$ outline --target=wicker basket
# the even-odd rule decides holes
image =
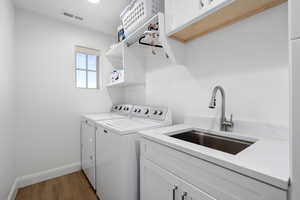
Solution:
[[[133,0],[124,10],[121,14],[120,16],[122,21],[126,37],[136,29],[136,28],[144,23],[153,16],[159,12],[162,11],[162,1],[160,0]]]

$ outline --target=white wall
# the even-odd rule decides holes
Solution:
[[[88,90],[75,88],[74,53],[74,45],[81,45],[105,51],[112,42],[113,38],[100,33],[91,31],[51,19],[43,16],[18,9],[16,13],[16,41],[17,45],[16,50],[17,69],[17,106],[18,123],[17,138],[17,162],[18,176],[22,176],[65,165],[80,162],[80,117],[81,113],[108,111],[112,103],[112,95],[115,101],[119,100],[118,95],[104,90]]]
[[[288,126],[289,89],[288,72],[288,16],[287,4],[284,4],[215,32],[199,38],[188,43],[185,50],[186,56],[186,65],[176,65],[168,63],[163,57],[148,55],[146,81],[145,88],[128,88],[126,94],[126,101],[131,102],[143,103],[143,101],[149,104],[169,106],[173,111],[175,122],[179,123],[183,121],[184,114],[199,114],[203,116],[216,116],[216,111],[207,109],[209,102],[211,93],[214,86],[219,85],[223,86],[226,92],[227,108],[227,117],[232,112],[235,119],[268,123],[285,126]],[[139,93],[139,99],[135,96]],[[217,107],[218,112],[221,107]]]
[[[7,199],[8,194],[15,179],[15,148],[14,113],[14,73],[15,75],[13,58],[14,40],[14,9],[12,4],[10,0],[1,0],[0,3],[0,103],[0,158],[1,162],[0,169],[0,199],[2,200]]]

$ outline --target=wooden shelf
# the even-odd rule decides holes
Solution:
[[[235,0],[234,2],[207,16],[192,24],[185,26],[180,30],[175,33],[173,33],[169,36],[182,42],[187,42],[196,38],[204,35],[226,26],[234,23],[248,17],[252,16],[265,10],[274,7],[287,1],[288,0]]]

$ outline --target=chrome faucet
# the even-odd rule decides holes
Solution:
[[[232,113],[229,122],[226,118],[225,113],[225,93],[224,89],[220,86],[216,86],[213,90],[212,96],[211,99],[209,106],[210,109],[215,109],[216,105],[216,94],[218,90],[220,91],[222,98],[222,110],[220,124],[220,130],[223,131],[229,131],[229,128],[232,128],[234,125],[233,121],[233,117]]]

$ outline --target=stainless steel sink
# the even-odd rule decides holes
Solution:
[[[227,137],[219,136],[213,134],[197,131],[190,131],[173,135],[169,135],[171,137],[188,142],[189,142],[203,146],[235,155],[239,153],[251,145],[255,143],[253,142],[252,142],[241,140],[231,138]]]

